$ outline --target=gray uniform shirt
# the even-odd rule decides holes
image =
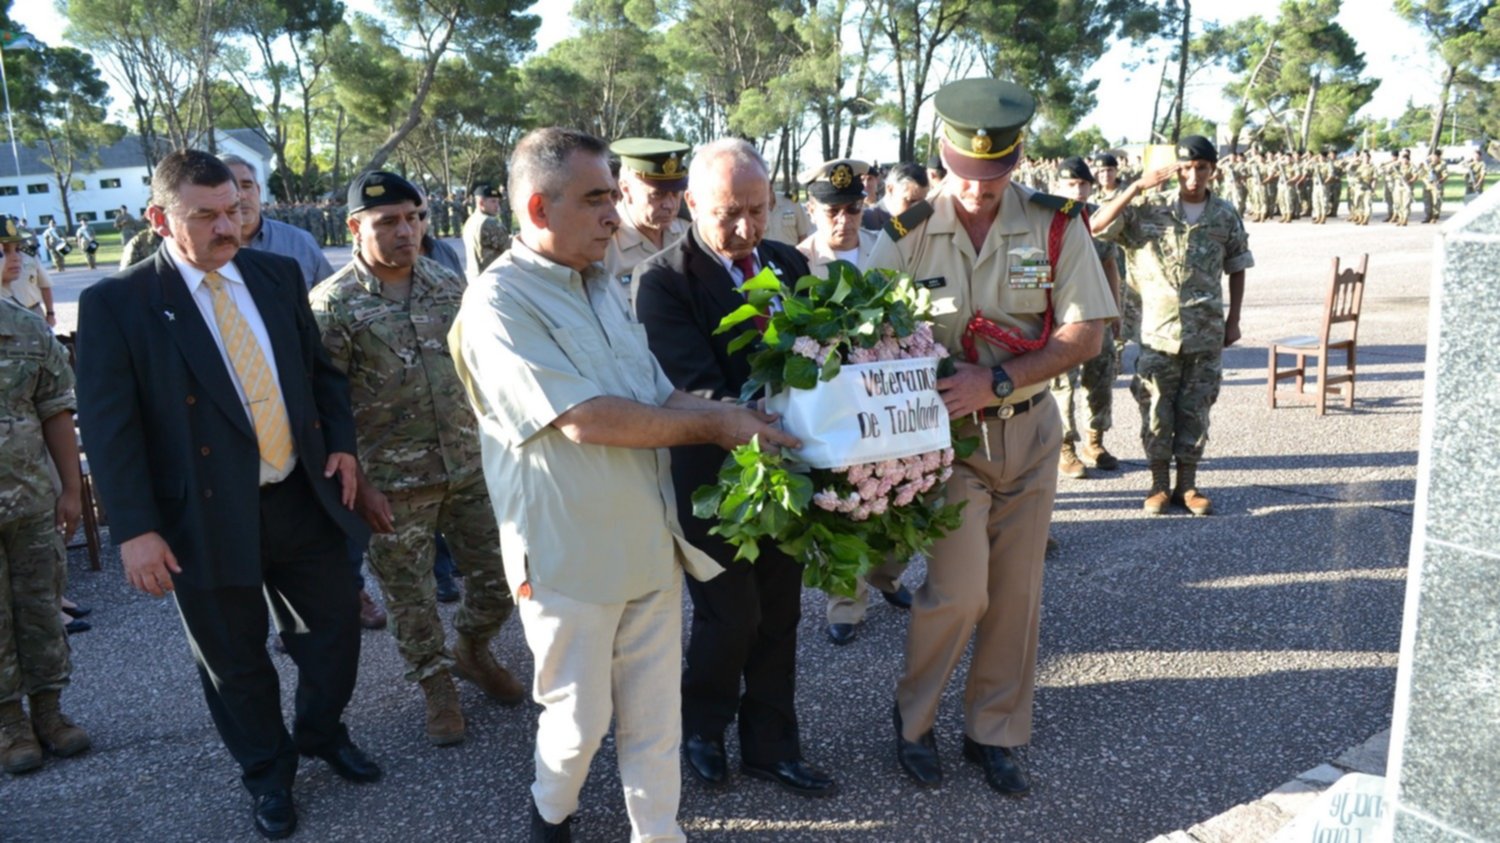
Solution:
[[[317,243],[308,232],[300,228],[270,219],[263,216],[260,229],[245,246],[251,248],[291,258],[297,262],[302,271],[304,283],[310,289],[333,273],[332,266]]]

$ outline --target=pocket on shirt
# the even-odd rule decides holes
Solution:
[[[1001,299],[1002,310],[1007,313],[1043,313],[1047,308],[1047,291],[1042,289],[1013,289],[1007,288],[1002,292]]]
[[[567,357],[581,373],[597,373],[606,365],[611,355],[608,354],[601,338],[591,331],[581,329],[557,328],[552,334]]]

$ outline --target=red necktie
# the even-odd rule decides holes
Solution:
[[[745,256],[734,260],[733,264],[742,274],[742,284],[757,275],[755,254],[753,252]],[[768,318],[759,315],[753,318],[754,324],[763,333],[768,325]]]

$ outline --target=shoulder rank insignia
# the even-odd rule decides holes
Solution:
[[[1086,203],[1075,200],[1041,192],[1034,192],[1029,196],[1029,201],[1069,217],[1075,216],[1087,207]]]
[[[926,221],[934,211],[932,205],[925,200],[917,203],[900,215],[892,217],[884,229],[893,241],[899,241],[908,234],[914,228]]]

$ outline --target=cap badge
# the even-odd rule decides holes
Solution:
[[[833,170],[829,178],[830,183],[836,188],[841,190],[850,186],[853,182],[853,175],[851,167],[846,164],[839,164]]]
[[[979,129],[971,141],[971,148],[973,152],[980,154],[986,154],[992,149],[992,142],[984,129]]]
[[[1179,156],[1183,158],[1187,158],[1191,156],[1191,152],[1187,147],[1183,146],[1178,148],[1177,152]]]
[[[366,197],[377,197],[382,196],[385,192],[385,188],[381,185],[368,185],[363,192]]]
[[[674,175],[679,172],[680,164],[677,155],[673,152],[662,164],[662,170],[665,175]]]

